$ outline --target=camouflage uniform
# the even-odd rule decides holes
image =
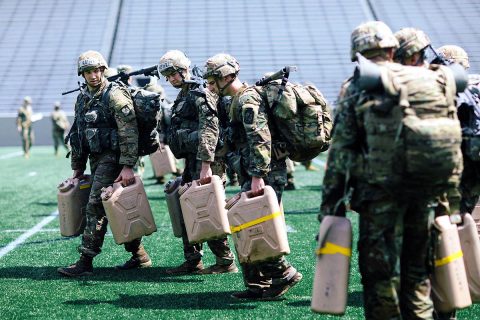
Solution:
[[[431,224],[433,214],[427,205],[433,195],[424,195],[419,192],[417,197],[413,197],[400,188],[394,192],[369,181],[370,172],[366,170],[368,161],[366,131],[382,129],[368,127],[365,123],[368,119],[365,111],[369,101],[362,100],[356,78],[350,78],[343,85],[339,96],[332,143],[328,156],[327,168],[323,183],[323,195],[319,220],[325,215],[344,215],[348,205],[360,215],[359,238],[358,245],[360,270],[362,277],[365,315],[366,319],[432,319],[433,305],[429,296],[430,292],[429,275],[432,267]],[[385,56],[388,48],[395,48],[398,44],[387,26],[380,22],[368,22],[356,28],[352,34],[352,60],[356,59],[355,52],[366,52],[370,57]],[[407,68],[388,62],[377,62],[386,68],[400,70]]]
[[[87,158],[89,157],[92,180],[92,185],[88,204],[86,209],[87,221],[79,252],[87,256],[93,257],[100,253],[108,223],[102,203],[101,196],[101,189],[112,185],[124,165],[133,167],[138,158],[138,130],[132,101],[129,92],[122,87],[115,85],[109,89],[110,84],[106,80],[96,92],[92,94],[86,90],[79,94],[75,107],[75,120],[71,130],[73,134],[70,138],[72,142],[71,166],[73,170],[85,170]],[[141,244],[141,238],[125,244],[125,249],[130,252],[135,252]],[[87,114],[92,114],[92,110],[97,112],[99,123],[91,122]],[[104,105],[102,97],[108,89],[108,105]],[[78,132],[79,150],[74,140],[74,132]],[[102,123],[101,118],[109,119]],[[98,132],[93,128],[99,128]]]
[[[176,158],[185,158],[185,167],[182,176],[182,185],[200,178],[202,162],[210,162],[210,167],[213,175],[218,175],[225,183],[225,165],[222,157],[215,157],[215,153],[219,139],[219,121],[216,108],[217,102],[217,97],[197,83],[185,83],[185,77],[189,78],[190,61],[183,52],[176,50],[170,50],[162,56],[158,65],[158,73],[166,77],[179,74],[182,80],[180,85],[181,89],[172,107],[171,124],[167,131],[167,142]],[[203,254],[202,243],[190,244],[186,232],[185,225],[182,225],[182,235],[185,263],[178,267],[170,269],[167,273],[189,273],[199,271],[204,267],[201,261]],[[222,239],[206,241],[209,247],[216,257],[216,264],[204,270],[208,271],[217,269],[221,272],[235,272],[234,255],[231,251],[226,237]]]
[[[230,139],[235,147],[234,155],[230,155],[230,160],[238,175],[243,192],[251,190],[251,176],[262,177],[267,185],[272,186],[280,203],[285,185],[287,181],[286,168],[286,154],[279,158],[275,157],[271,150],[280,142],[276,133],[269,125],[264,101],[254,87],[250,87],[245,83],[242,89],[233,97],[230,112],[230,120],[233,130]],[[264,292],[272,285],[277,286],[289,282],[298,272],[283,256],[274,260],[252,264],[242,263],[244,284],[251,292]]]
[[[64,111],[60,109],[60,104],[56,102],[55,108],[51,115],[52,123],[52,137],[54,144],[55,155],[59,154],[58,153],[58,148],[61,144],[65,149],[68,149],[64,141],[65,130],[68,128],[69,124],[67,117]]]
[[[19,131],[22,141],[22,146],[24,153],[25,157],[29,157],[29,152],[32,145],[34,141],[34,134],[32,128],[32,118],[31,97],[25,97],[23,105],[18,109],[18,113],[16,121],[17,127]]]
[[[58,272],[68,276],[78,276],[91,274],[92,268],[92,259],[101,252],[108,223],[101,197],[101,189],[112,185],[122,170],[124,166],[133,167],[138,158],[138,133],[136,117],[131,96],[127,89],[114,83],[109,83],[104,77],[98,88],[93,92],[86,88],[78,95],[75,106],[75,119],[68,135],[72,149],[71,156],[71,168],[76,172],[82,172],[86,169],[87,159],[90,163],[91,179],[91,189],[88,203],[86,207],[86,225],[82,238],[82,242],[78,249],[81,254],[80,260],[75,264],[65,268],[59,268]],[[121,269],[127,269],[151,266],[151,261],[141,243],[141,237],[124,245],[126,250],[132,253],[132,258],[125,264],[117,267]],[[108,68],[107,64],[99,52],[88,51],[79,56],[78,70],[79,76],[88,68]]]
[[[219,121],[216,112],[216,97],[208,91],[201,92],[196,85],[191,84],[183,87],[174,103],[172,110],[171,126],[167,132],[167,141],[176,158],[185,158],[185,167],[182,176],[183,184],[199,178],[202,161],[211,161],[212,174],[217,175],[225,182],[225,164],[222,158],[214,158],[219,134]],[[231,265],[234,261],[234,256],[230,249],[227,238],[215,240],[209,240],[207,244],[216,257],[216,265]],[[194,264],[203,257],[202,243],[190,244],[184,228],[182,235],[185,260]]]
[[[479,198],[480,194],[480,158],[479,154],[480,150],[480,77],[477,75],[470,75],[469,87],[462,93],[458,94],[456,102],[457,106],[457,113],[462,129],[463,140],[462,142],[463,164],[464,168],[462,174],[459,190],[461,196],[459,208],[461,213],[472,213]],[[458,63],[466,69],[470,68],[468,54],[460,47],[452,45],[446,45],[436,49],[439,53],[450,62]],[[451,196],[447,199],[451,200]]]

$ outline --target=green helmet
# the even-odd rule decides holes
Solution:
[[[369,21],[358,26],[354,29],[351,35],[351,60],[356,61],[356,53],[363,53],[369,50],[392,48],[398,48],[398,41],[393,34],[390,28],[384,23],[380,21]]]
[[[102,67],[106,69],[108,68],[108,64],[104,58],[100,53],[96,51],[91,50],[83,53],[79,56],[78,61],[78,75],[80,75],[85,71],[91,69]]]
[[[236,59],[232,56],[224,53],[219,54],[215,55],[207,60],[204,67],[204,74],[203,76],[205,79],[209,77],[215,77],[219,78],[227,76],[231,74],[237,75],[240,70],[240,66]]]
[[[414,28],[403,28],[396,32],[395,36],[399,43],[399,48],[396,50],[394,58],[399,61],[411,56],[416,53],[420,52],[426,48],[431,42],[428,36],[421,30]]]
[[[118,65],[117,67],[117,71],[118,73],[122,73],[122,72],[126,74],[127,74],[133,71],[133,68],[129,65]]]
[[[173,71],[178,71],[178,69],[188,70],[191,64],[191,62],[186,55],[186,54],[181,51],[177,50],[170,50],[163,55],[160,59],[159,63],[157,67],[158,73],[166,76]]]
[[[437,52],[442,55],[447,59],[453,62],[457,63],[461,65],[466,69],[470,67],[469,63],[469,59],[468,55],[464,49],[458,46],[454,45],[445,45],[437,49]]]

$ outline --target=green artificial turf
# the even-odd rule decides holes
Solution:
[[[314,172],[305,170],[302,166],[297,166],[295,174],[297,190],[284,192],[284,207],[291,253],[287,258],[304,276],[303,280],[287,293],[284,300],[268,302],[241,302],[230,298],[231,293],[244,288],[241,274],[170,276],[163,272],[165,268],[175,266],[183,262],[181,239],[173,237],[162,185],[156,184],[154,179],[149,179],[152,174],[150,163],[147,158],[144,182],[157,225],[158,231],[144,239],[144,243],[153,261],[153,268],[123,272],[115,271],[114,266],[130,258],[122,247],[115,244],[110,233],[106,236],[103,251],[94,261],[95,275],[84,279],[66,279],[57,274],[56,269],[74,262],[79,258],[76,249],[81,239],[60,237],[58,219],[53,220],[19,246],[0,259],[0,319],[252,319],[320,319],[339,318],[335,316],[314,314],[310,310],[310,301],[315,263],[314,250],[316,245],[314,239],[319,227],[316,217],[320,203],[323,169],[321,163],[315,164],[322,170]],[[25,232],[56,211],[56,185],[71,175],[69,160],[62,157],[54,157],[52,147],[33,147],[30,160],[19,156],[9,157],[20,148],[0,148],[0,186],[0,249],[6,246]],[[342,319],[363,319],[362,296],[356,248],[358,220],[356,214],[350,214],[354,231],[354,243],[347,312]],[[480,311],[478,305],[459,312],[459,319],[472,318]],[[205,245],[204,264],[209,265],[214,263],[214,256]],[[239,191],[239,187],[227,187],[227,198]],[[316,160],[324,162],[324,156]]]

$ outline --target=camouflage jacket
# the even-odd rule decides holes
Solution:
[[[219,136],[219,122],[217,114],[216,106],[218,98],[212,93],[207,90],[199,90],[196,84],[190,84],[182,88],[172,108],[171,124],[167,132],[167,141],[176,158],[183,158],[190,154],[196,154],[197,159],[203,161],[214,161],[215,153]]]
[[[65,130],[69,127],[69,122],[65,113],[63,110],[56,110],[51,113],[52,124],[52,129],[55,130]]]
[[[249,87],[245,82],[243,88],[233,97],[230,112],[230,118],[231,126],[237,131],[234,136],[233,140],[235,147],[240,153],[242,157],[247,159],[247,171],[250,176],[265,177],[268,173],[271,160],[272,142],[275,142],[270,130],[265,102],[254,87]]]
[[[127,89],[109,82],[106,80],[96,92],[91,93],[87,90],[83,90],[78,96],[75,106],[75,119],[69,134],[72,150],[71,166],[73,170],[84,170],[86,167],[86,162],[89,154],[113,151],[119,155],[119,164],[131,166],[135,165],[138,158],[138,131],[135,113],[132,99],[130,94]]]
[[[17,125],[18,126],[24,128],[28,128],[31,126],[32,122],[32,110],[30,105],[26,105],[28,106],[23,106],[18,109],[18,113],[16,121]]]

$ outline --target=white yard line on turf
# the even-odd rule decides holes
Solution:
[[[30,237],[39,232],[44,226],[48,224],[58,216],[58,210],[54,212],[53,212],[48,216],[46,217],[36,225],[23,234],[13,241],[11,242],[6,246],[0,249],[0,258],[1,258],[20,245],[24,242]]]
[[[317,159],[314,159],[311,161],[318,165],[322,167],[323,168],[325,167],[326,163],[325,161]]]
[[[3,155],[0,156],[0,160],[7,159],[23,155],[23,152],[21,151],[16,152],[10,153]]]

